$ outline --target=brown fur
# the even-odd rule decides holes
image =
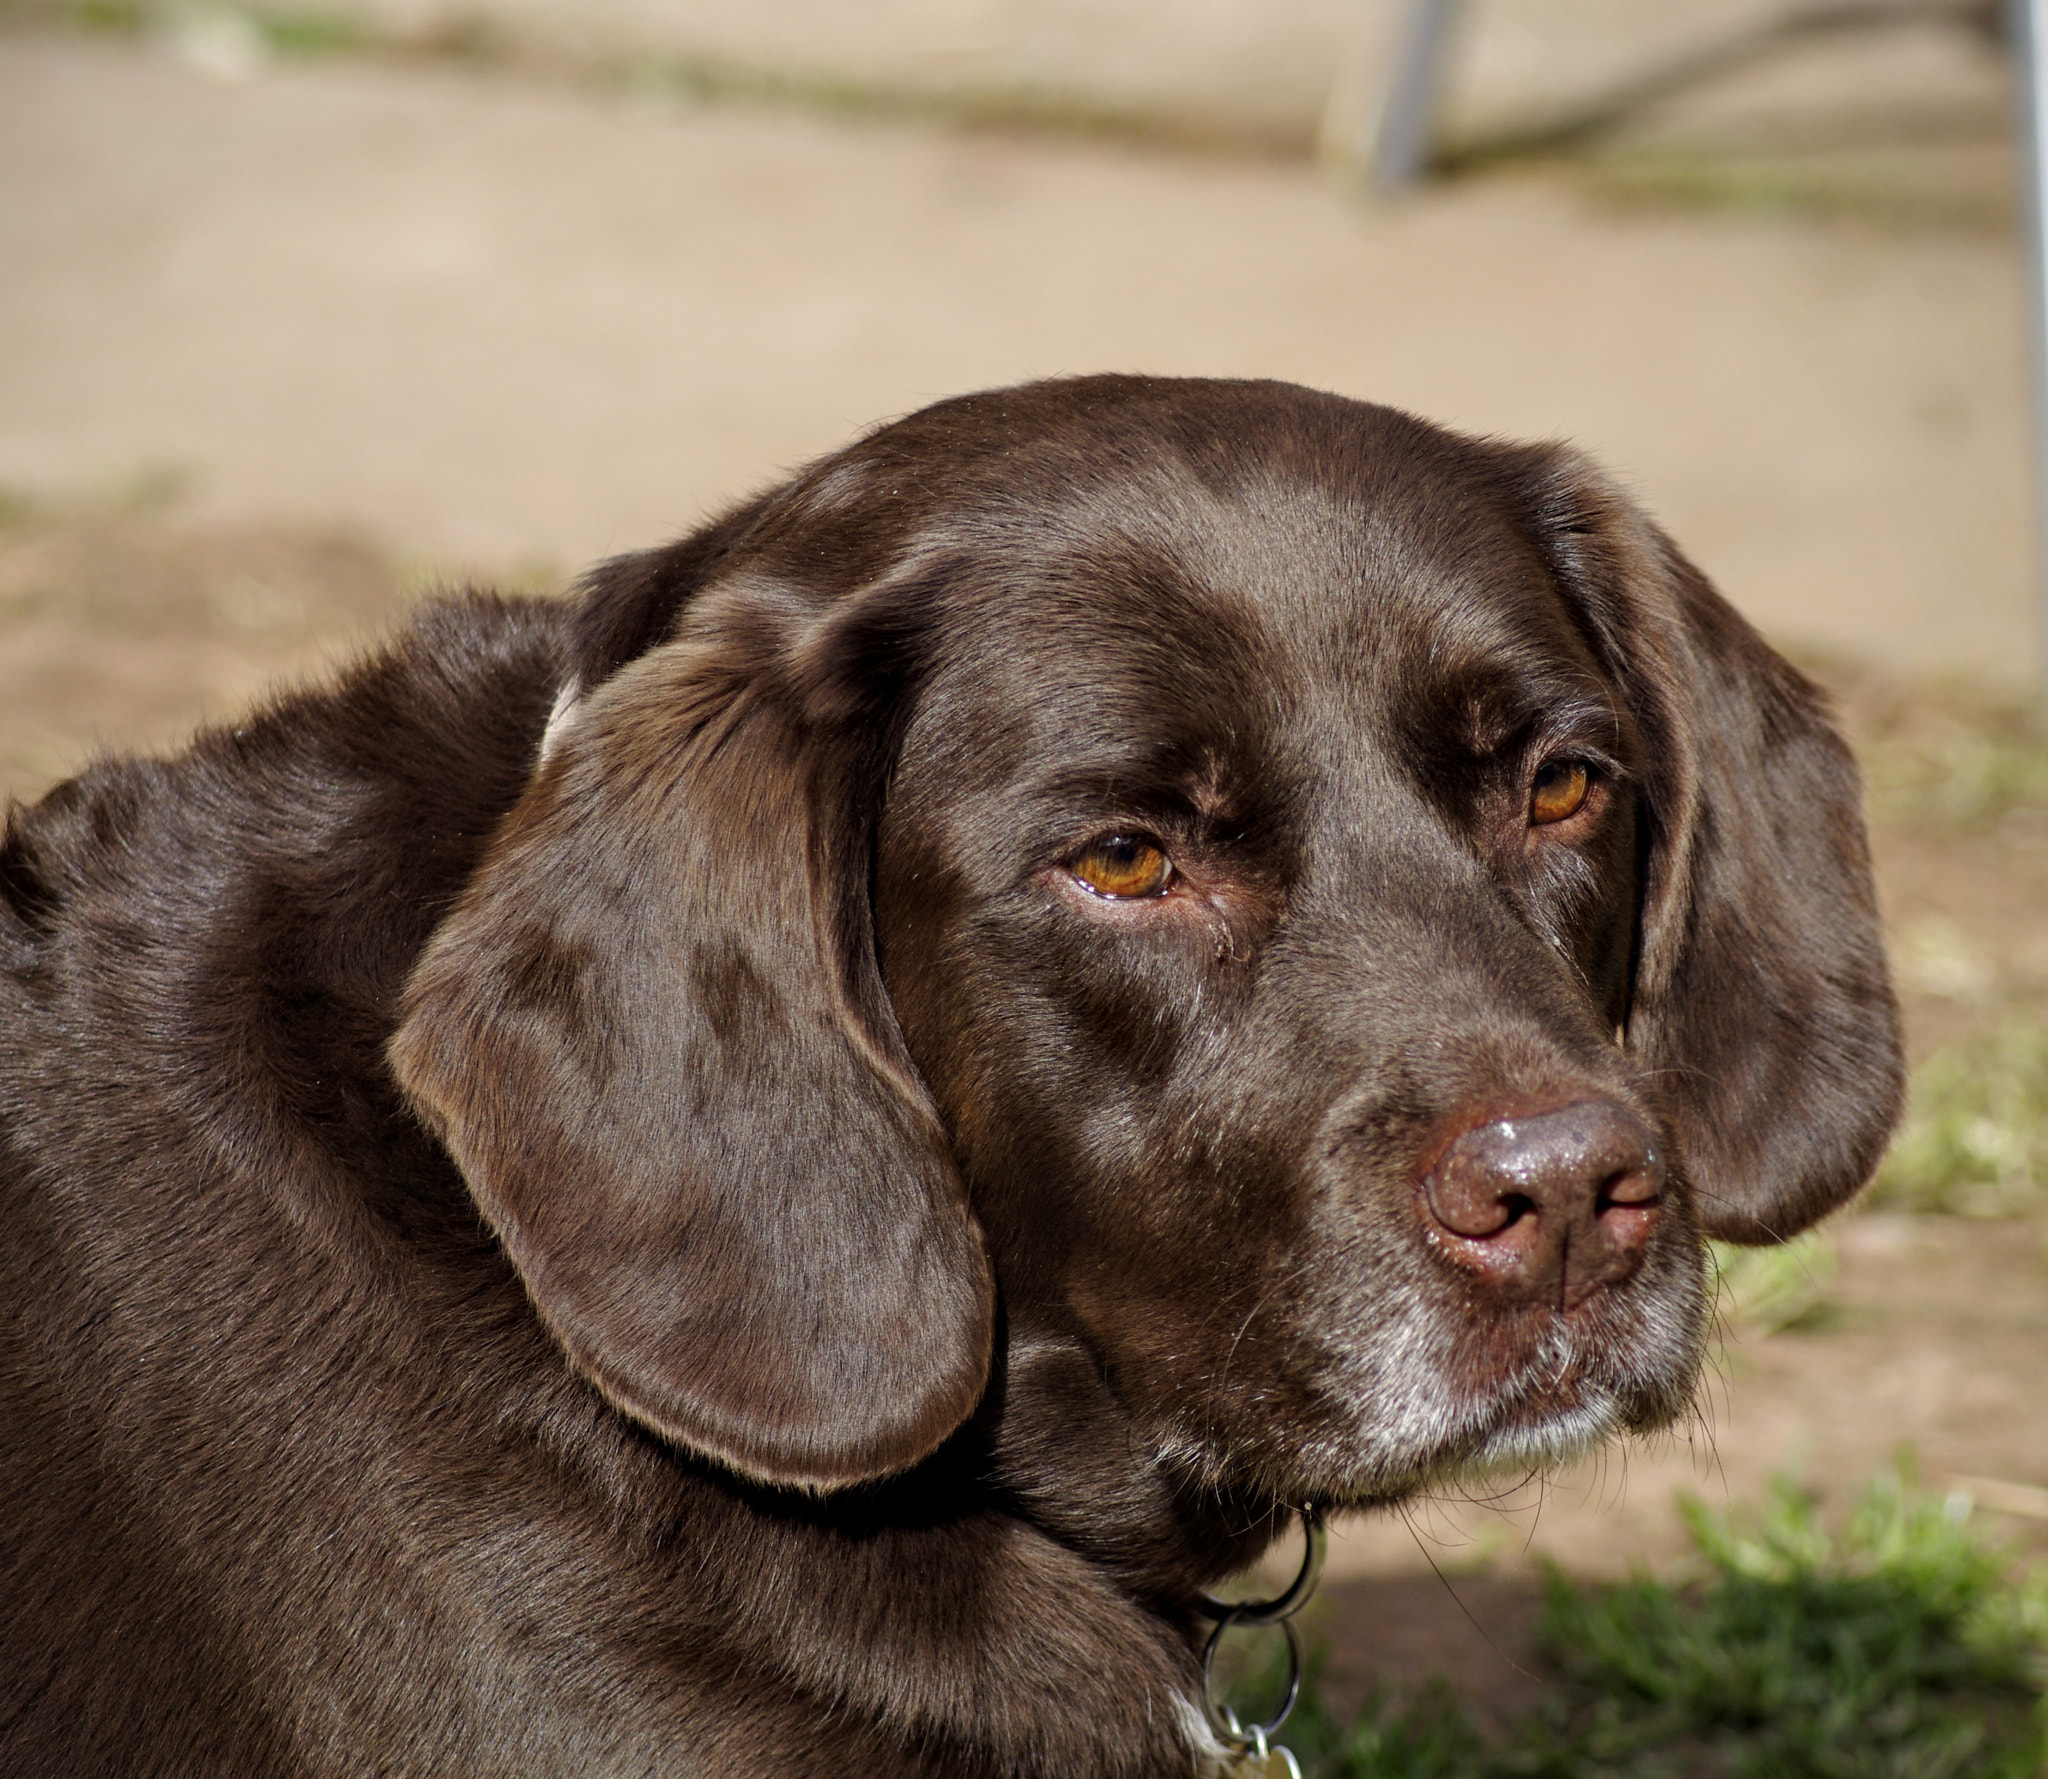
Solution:
[[[1256,1555],[1295,1505],[1368,1506],[1478,1462],[1534,1462],[1683,1411],[1703,1341],[1702,1231],[1771,1241],[1839,1205],[1873,1166],[1896,1108],[1900,1065],[1850,764],[1816,698],[1624,499],[1568,451],[1470,442],[1395,413],[1282,386],[1101,378],[966,397],[885,428],[679,545],[600,568],[576,602],[433,604],[386,654],[165,761],[105,761],[10,818],[0,862],[0,1769],[27,1774],[1189,1774],[1197,1590]],[[1491,1216],[1494,1157],[1517,1116],[1550,1131],[1542,1178],[1571,1174],[1570,1131],[1592,1130],[1635,1197],[1586,1199],[1552,1253],[1442,1224]],[[1174,861],[1169,894],[1106,902],[1068,868],[1108,832],[1149,835]],[[1530,825],[1530,775],[1559,757],[1590,761],[1595,791],[1572,822]],[[1520,1230],[1566,1225],[1503,1197]]]

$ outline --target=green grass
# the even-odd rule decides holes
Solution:
[[[2048,1207],[2048,1029],[2025,1019],[2014,1019],[1937,1052],[1914,1074],[1905,1122],[1873,1186],[1870,1201],[1918,1211],[1990,1216],[2018,1215]]]
[[[2016,198],[2006,160],[1995,137],[1957,144],[1919,142],[1904,129],[1890,141],[1844,144],[1838,148],[1704,142],[1663,146],[1615,144],[1582,156],[1575,164],[1590,196],[1618,209],[1721,212],[1755,217],[1828,220],[1881,228],[1923,228],[2004,233],[2011,228]]]
[[[34,497],[21,490],[0,484],[0,533],[27,526],[37,514],[39,504]]]
[[[1817,1230],[1769,1247],[1740,1247],[1720,1242],[1709,1242],[1710,1273],[1715,1283],[1719,1315],[1731,1332],[1748,1335],[1830,1327],[1840,1315],[1829,1294],[1839,1264],[1831,1235]]]
[[[2008,817],[2048,812],[2048,739],[2039,710],[2028,704],[1981,702],[1965,712],[1911,711],[1863,747],[1862,756],[1873,815],[1881,822],[1969,830],[1995,829]]]
[[[231,17],[246,22],[271,48],[286,52],[325,53],[358,47],[366,38],[366,28],[343,14],[284,7],[242,7],[223,0],[69,0],[0,0],[0,16],[59,23],[83,30],[117,34],[133,34],[201,17]]]
[[[2048,1027],[2021,974],[1945,919],[1930,916],[1908,923],[1896,938],[1902,980],[1920,993],[1975,1009],[1972,1031],[1931,1055],[1915,1072],[1903,1127],[1874,1184],[1870,1201],[1912,1211],[2000,1217],[2048,1211]],[[1924,849],[1970,837],[1973,849],[1958,855],[1991,871],[2003,868],[1981,842],[1991,839],[2015,861],[2048,845],[2048,721],[2039,705],[1955,690],[1897,698],[1861,747],[1873,819],[1881,843],[1887,833],[1910,832]]]
[[[1551,1574],[1540,1642],[1554,1681],[1544,1706],[1496,1735],[1484,1734],[1446,1687],[1371,1699],[1352,1720],[1339,1722],[1311,1683],[1280,1738],[1299,1755],[1308,1779],[1864,1779],[2037,1779],[2048,1770],[2048,1693],[2044,1693],[2044,1651],[2048,1651],[2048,1580],[2016,1574],[1954,1506],[1890,1472],[1875,1479],[1840,1524],[1830,1525],[1807,1494],[1782,1482],[1754,1512],[1723,1517],[1694,1502],[1684,1509],[1697,1556],[1690,1575],[1592,1586]]]

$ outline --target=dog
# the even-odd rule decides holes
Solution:
[[[1253,1561],[1301,1512],[1370,1508],[1475,1469],[1542,1466],[1688,1410],[1709,1322],[1702,1238],[1775,1242],[1843,1203],[1873,1169],[1898,1108],[1901,1063],[1852,764],[1820,701],[1616,487],[1570,449],[1465,439],[1398,412],[1281,384],[1098,377],[976,394],[887,425],[670,547],[606,563],[569,600],[441,599],[383,652],[167,759],[103,760],[9,818],[0,859],[0,1269],[0,1770],[43,1775],[1192,1775],[1227,1754],[1197,1710],[1204,1588]]]

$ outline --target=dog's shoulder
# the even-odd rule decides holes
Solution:
[[[147,1182],[207,1177],[296,1178],[331,1164],[374,1179],[379,1151],[411,1139],[382,1066],[382,1045],[409,966],[527,780],[565,656],[566,607],[473,594],[428,601],[390,644],[316,685],[285,693],[245,721],[205,731],[175,756],[100,759],[31,806],[10,809],[0,847],[0,1019],[14,1040],[0,1049],[0,1135],[26,1172],[60,1197],[90,1193],[102,1218],[134,1215]]]
[[[130,1004],[137,979],[208,937],[257,938],[301,897],[318,895],[321,928],[381,897],[386,912],[452,893],[529,775],[550,701],[562,675],[568,617],[559,603],[469,593],[425,602],[393,641],[322,683],[286,692],[243,721],[202,731],[184,751],[165,757],[102,757],[31,805],[11,807],[0,843],[0,971],[13,991],[101,981]],[[104,977],[74,977],[66,960],[119,967]]]
[[[410,1408],[398,1378],[431,1375],[431,1325],[517,1387],[545,1358],[453,1175],[402,1109],[382,1063],[383,1030],[411,959],[527,779],[564,657],[562,606],[474,595],[431,601],[380,651],[164,758],[103,758],[8,818],[0,856],[0,1295],[0,1498],[36,1504],[0,1548],[9,1612],[0,1615],[0,1765],[13,1770],[98,1770],[80,1750],[103,1748],[106,1769],[169,1771],[144,1758],[180,1723],[190,1759],[219,1739],[219,1770],[281,1770],[296,1760],[255,1709],[218,1701],[277,1691],[265,1664],[311,1661],[316,1629],[283,1578],[308,1569],[307,1527],[348,1523],[357,1546],[380,1552],[400,1536],[374,1458]],[[134,1673],[135,1718],[87,1704],[89,1676],[118,1661]],[[433,1590],[386,1554],[372,1558],[388,1603]],[[320,1440],[295,1444],[291,1428],[339,1401]],[[250,1518],[264,1492],[302,1504]]]

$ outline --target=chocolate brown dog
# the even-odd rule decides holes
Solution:
[[[0,1770],[17,1775],[1189,1775],[1215,1753],[1194,1707],[1199,1590],[1259,1553],[1297,1507],[1367,1507],[1478,1465],[1538,1465],[1686,1410],[1703,1346],[1702,1234],[1775,1241],[1844,1201],[1876,1162],[1901,1071],[1851,766],[1816,698],[1623,497],[1571,452],[1463,440],[1398,413],[1282,385],[1097,378],[968,397],[888,426],[674,547],[604,565],[571,602],[432,604],[387,653],[166,761],[103,761],[10,819],[0,863]]]

